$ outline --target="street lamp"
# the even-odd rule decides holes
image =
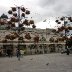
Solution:
[[[10,24],[16,24],[17,22],[18,26],[18,27],[15,28],[17,28],[17,32],[15,33],[16,35],[19,39],[18,40],[18,47],[17,47],[20,51],[19,45],[20,41],[19,40],[21,38],[19,38],[24,29],[25,29],[25,26],[29,26],[32,25],[32,29],[33,28],[37,27],[34,25],[34,21],[32,20],[27,20],[26,14],[27,15],[31,14],[30,13],[30,11],[26,8],[22,6],[17,6],[15,7],[11,7],[11,10],[8,11],[9,14],[12,15],[12,16],[8,22]],[[30,39],[30,35],[29,34],[24,37],[29,39]],[[12,26],[13,29],[14,27],[16,26],[12,25],[8,25],[11,26]],[[26,36],[27,36],[28,37],[26,37]],[[16,37],[15,36],[15,38],[16,38]]]
[[[72,17],[61,17],[60,19],[55,21],[57,24],[62,24],[62,26],[58,28],[58,31],[56,32],[60,32],[64,31],[65,33],[63,34],[65,34],[62,38],[62,40],[65,40],[65,49],[67,49],[67,42],[69,39],[67,36],[67,32],[68,34],[69,30],[72,30],[72,27],[71,26],[67,26],[68,23],[72,22]],[[63,25],[62,23],[63,21]]]

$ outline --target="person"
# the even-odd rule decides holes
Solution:
[[[23,57],[24,53],[24,52],[25,51],[21,50],[20,49],[21,57]]]
[[[0,56],[2,56],[2,50],[0,48]]]
[[[70,52],[68,48],[66,50],[67,55],[69,55]]]
[[[20,57],[21,55],[19,47],[17,50],[17,57],[20,62]]]
[[[11,56],[11,52],[10,49],[7,49],[7,56],[10,57]]]

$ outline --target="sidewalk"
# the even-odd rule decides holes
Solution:
[[[6,57],[0,58],[0,72],[72,72],[72,55],[71,53],[68,57],[66,54],[60,54],[56,53],[58,54],[51,54],[37,55],[24,56],[23,59],[22,57],[20,61],[17,61],[19,60],[15,57],[10,58]]]

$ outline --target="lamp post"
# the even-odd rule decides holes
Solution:
[[[64,27],[66,27],[67,23],[68,22],[64,20]],[[67,44],[67,40],[66,38],[65,45],[65,49],[67,49],[67,45],[66,42]],[[67,30],[65,28],[65,37],[67,37]]]
[[[27,27],[31,25],[33,29],[34,28],[37,26],[34,25],[34,21],[32,20],[27,20],[26,15],[29,15],[30,13],[30,11],[26,8],[22,6],[18,6],[14,7],[11,7],[11,10],[8,11],[9,14],[14,16],[10,17],[10,20],[8,22],[11,29],[11,26],[10,24],[13,24],[11,23],[16,24],[17,22],[18,26],[19,27],[15,27],[18,29],[15,30],[17,30],[15,34],[14,32],[15,37],[14,35],[14,39],[18,37],[18,45],[17,49],[20,51],[19,45],[20,43],[19,39],[20,41],[20,39],[23,40],[23,38],[20,38],[21,32],[22,34],[24,30],[26,26],[27,26]],[[25,35],[25,38],[30,39],[32,38],[30,36],[27,32],[27,35]],[[14,27],[15,26],[12,26],[13,29]]]
[[[72,31],[72,27],[71,26],[67,26],[68,23],[70,23],[71,25],[72,21],[72,17],[61,17],[60,19],[55,21],[57,24],[62,24],[63,21],[63,25],[62,26],[58,28],[58,32],[60,32],[64,31],[64,37],[63,35],[62,39],[65,40],[65,49],[67,49],[68,43],[67,45],[68,41],[69,40],[71,40],[67,37],[67,33],[68,34],[71,29]],[[71,38],[71,37],[70,36],[70,38]]]

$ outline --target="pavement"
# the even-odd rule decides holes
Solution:
[[[18,61],[17,57],[7,58],[9,57],[1,57],[0,60],[0,72],[72,72],[72,54],[69,55],[57,53],[53,53],[51,54],[47,54],[37,55],[33,55],[25,56],[21,57],[20,61]]]

